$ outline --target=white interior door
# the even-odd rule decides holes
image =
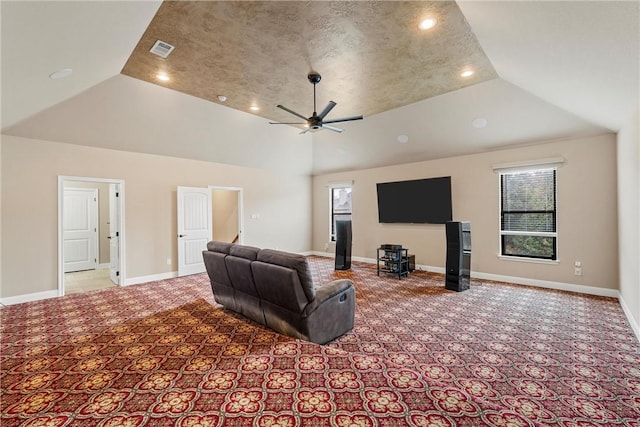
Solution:
[[[120,274],[119,270],[120,262],[119,246],[120,240],[120,219],[119,215],[120,209],[120,205],[119,184],[112,184],[109,185],[109,249],[110,259],[110,279],[114,284],[119,285],[120,283]]]
[[[92,269],[97,269],[97,224],[98,220],[97,201],[97,189],[80,188],[74,189],[67,187],[64,191],[63,230],[64,260],[64,273]]]
[[[182,276],[204,272],[205,268],[202,255],[202,251],[206,249],[206,245],[212,236],[212,225],[211,192],[208,188],[178,187],[177,192],[178,270],[178,275]]]

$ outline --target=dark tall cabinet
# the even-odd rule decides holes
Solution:
[[[446,223],[446,235],[447,247],[446,264],[445,289],[461,292],[470,288],[470,270],[471,248],[471,231],[469,222],[457,222],[451,221]]]

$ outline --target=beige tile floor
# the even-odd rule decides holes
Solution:
[[[77,293],[90,291],[109,288],[117,286],[110,280],[109,273],[109,269],[96,269],[69,273],[65,273],[65,294]]]

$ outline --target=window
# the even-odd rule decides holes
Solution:
[[[336,220],[352,220],[352,188],[349,186],[343,186],[341,187],[333,187],[330,189],[331,203],[331,216],[330,235],[331,241],[335,241]]]
[[[504,172],[500,174],[500,194],[501,198],[500,217],[501,256],[520,257],[550,260],[557,260],[556,199],[556,168],[551,168]]]

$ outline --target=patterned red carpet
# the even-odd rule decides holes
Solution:
[[[310,256],[315,281],[324,282],[338,277],[354,279],[357,290],[356,328],[325,347],[281,336],[222,309],[214,302],[206,274],[23,304],[1,308],[1,426],[288,426],[640,426],[640,348],[616,300],[475,280],[470,290],[460,293],[445,291],[442,276],[416,271],[408,278],[378,277],[373,266],[356,263],[350,271],[334,272],[332,260]]]

